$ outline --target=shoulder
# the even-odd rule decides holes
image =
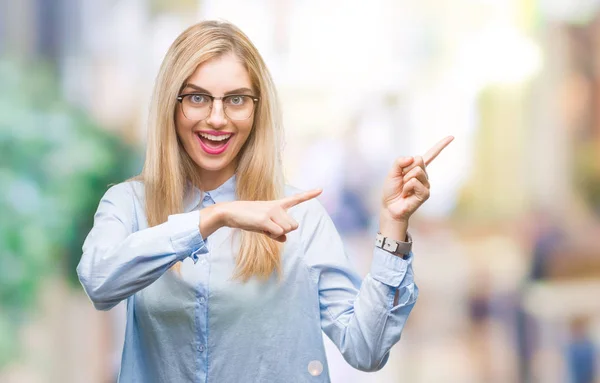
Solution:
[[[330,218],[325,208],[322,204],[317,197],[307,201],[299,204],[289,209],[290,213],[299,218],[303,220],[318,221],[324,218]],[[308,191],[308,190],[301,189],[286,183],[284,193],[286,198],[290,196]]]
[[[109,187],[102,198],[103,201],[112,203],[118,206],[131,205],[135,200],[140,201],[144,201],[144,185],[142,181],[136,180],[128,180],[123,182],[109,186]]]
[[[305,253],[309,247],[321,241],[330,241],[338,236],[337,230],[333,221],[324,206],[317,197],[299,204],[289,209],[288,212],[299,224],[298,235]],[[309,191],[286,185],[285,194],[286,197],[307,191]]]
[[[112,217],[117,219],[122,222],[133,231],[137,230],[137,223],[140,218],[139,213],[144,211],[143,207],[144,203],[144,186],[141,181],[133,180],[128,180],[117,184],[111,185],[105,193],[100,201],[97,212],[102,217]]]

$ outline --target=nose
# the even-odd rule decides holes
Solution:
[[[207,124],[208,124],[215,128],[220,128],[224,127],[227,123],[226,114],[225,116],[222,100],[214,100],[209,116],[206,120]]]

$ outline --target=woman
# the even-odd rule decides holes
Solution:
[[[100,202],[93,227],[83,246],[83,255],[77,270],[81,283],[97,309],[108,310],[124,299],[127,303],[127,325],[119,381],[126,382],[304,382],[329,381],[321,329],[334,341],[349,364],[360,370],[375,371],[385,366],[390,348],[399,340],[401,331],[418,295],[411,266],[412,254],[406,233],[409,217],[430,195],[425,167],[452,138],[441,141],[426,157],[405,157],[397,160],[385,183],[378,239],[371,271],[362,283],[345,255],[342,241],[324,209],[315,198],[321,190],[302,192],[283,185],[280,154],[281,122],[274,85],[262,58],[247,37],[232,24],[209,21],[189,27],[171,45],[157,77],[150,113],[146,161],[139,178],[110,187]]]

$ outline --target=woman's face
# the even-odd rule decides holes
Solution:
[[[235,110],[245,98],[229,98],[229,100],[214,100],[211,111],[206,107],[211,99],[200,94],[221,97],[228,95],[248,95],[257,96],[252,86],[248,72],[239,60],[234,54],[229,53],[208,61],[200,65],[185,83],[181,94],[199,94],[194,96],[189,96],[178,105],[175,117],[177,134],[187,153],[198,166],[200,170],[200,175],[204,182],[210,183],[217,182],[217,186],[233,175],[237,165],[237,157],[251,131],[254,118],[254,109],[249,113],[249,117],[245,119],[239,119]],[[207,113],[206,118],[199,120],[204,115],[203,110]],[[227,114],[238,118],[234,120],[229,118]],[[246,98],[246,102],[253,101]],[[225,114],[224,106],[228,110]]]

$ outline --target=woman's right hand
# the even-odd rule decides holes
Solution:
[[[202,210],[201,214],[200,231],[204,239],[221,226],[241,229],[265,234],[280,242],[286,242],[286,234],[298,228],[298,223],[286,212],[290,208],[321,195],[322,189],[316,189],[273,201],[235,201],[213,205]]]

